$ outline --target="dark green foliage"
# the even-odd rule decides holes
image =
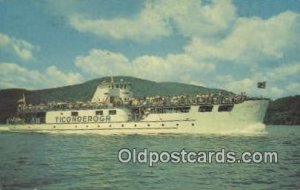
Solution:
[[[4,123],[8,117],[15,115],[17,110],[17,101],[22,97],[23,93],[26,97],[27,104],[31,104],[35,105],[52,101],[58,101],[62,102],[69,101],[90,101],[97,87],[102,81],[111,81],[110,77],[105,77],[103,78],[95,79],[81,84],[49,89],[31,91],[23,89],[10,89],[0,90],[0,123]],[[120,76],[114,78],[115,82],[121,79],[132,83],[134,96],[141,97],[157,95],[162,96],[191,95],[195,95],[201,93],[216,93],[220,91],[226,94],[230,94],[230,92],[217,89],[211,89],[199,86],[185,84],[172,82],[165,82],[159,83],[147,80],[140,79],[132,77]],[[288,97],[279,99],[271,102],[265,118],[265,123],[270,124],[300,124],[300,96],[296,96],[294,97]]]
[[[95,91],[97,86],[103,81],[111,81],[110,77],[105,77],[103,78],[96,79],[80,84],[50,89],[36,90],[30,91],[23,89],[10,89],[0,90],[0,123],[5,122],[7,118],[16,114],[17,108],[17,102],[24,94],[26,97],[27,104],[35,105],[52,101],[62,102],[69,101],[90,101]],[[160,83],[155,82],[131,77],[122,76],[118,76],[113,78],[116,82],[122,79],[133,84],[133,90],[134,96],[143,98],[142,97],[155,95],[166,96],[183,95],[181,94],[194,95],[199,93],[216,92],[221,91],[217,89],[211,89],[193,85],[189,85],[185,84],[168,82]],[[225,93],[229,93],[229,92],[221,90]]]
[[[6,90],[0,90],[0,123],[2,123],[6,121],[6,119],[15,113],[16,113],[17,109],[17,102],[22,96],[22,94],[27,95],[31,92],[23,89],[8,89]]]
[[[280,124],[299,125],[300,123],[300,95],[296,95],[298,96],[293,96],[281,98],[274,101],[271,101],[266,114],[265,119],[265,123],[268,124]]]

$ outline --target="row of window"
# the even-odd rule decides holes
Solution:
[[[131,85],[126,86],[128,85],[124,84],[114,84],[116,85],[111,85],[108,87],[112,89],[116,88],[125,89],[129,86]]]
[[[157,107],[155,108],[151,108],[150,111],[152,113],[179,113],[177,112],[182,113],[188,113],[190,109],[190,107],[178,107],[174,108],[168,107],[163,108],[161,107]]]
[[[176,109],[171,108],[163,109],[164,108],[155,109],[151,109],[151,112],[154,113],[168,113],[181,112],[185,113],[189,112],[189,107],[185,107],[187,108],[174,108]],[[218,112],[228,112],[232,111],[232,110],[234,106],[232,105],[222,105],[218,107]],[[199,112],[212,112],[213,106],[211,105],[202,105],[204,106],[199,106],[198,111]],[[117,114],[117,110],[109,110],[108,114],[111,115],[115,115]],[[95,110],[95,115],[103,115],[103,110],[97,110],[96,112]],[[71,112],[71,116],[73,116],[75,117],[79,115],[78,112]]]
[[[232,111],[232,110],[234,106],[235,105],[220,105],[218,108],[218,112],[228,112]],[[204,106],[199,106],[198,112],[211,112],[213,108],[213,106],[211,105],[202,105]]]
[[[117,113],[117,111],[115,110],[109,110],[108,114],[111,115],[116,115]],[[96,112],[95,110],[95,115],[103,115],[103,110],[97,110]],[[71,112],[71,116],[74,116],[75,117],[79,115],[79,113],[77,112]]]

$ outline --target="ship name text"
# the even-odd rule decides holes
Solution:
[[[102,122],[107,122],[111,121],[110,115],[104,116],[100,115],[102,116],[67,116],[55,117],[56,123],[85,123]]]

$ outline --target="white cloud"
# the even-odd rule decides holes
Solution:
[[[274,86],[275,87],[271,87],[271,89],[265,93],[267,97],[273,97],[277,98],[282,96],[283,95],[285,91],[282,89],[278,87]]]
[[[1,80],[0,84],[0,88],[23,88],[29,85],[32,85],[32,87],[37,86],[39,86],[42,81],[45,81],[43,75],[37,71],[32,70],[32,71],[18,65],[14,63],[2,63],[4,62],[0,63],[0,76]]]
[[[245,92],[251,92],[251,91],[255,86],[256,83],[251,79],[249,78],[245,78],[241,80],[237,80],[227,81],[229,83],[225,83],[225,89],[229,90],[236,93]]]
[[[287,86],[287,89],[292,92],[294,92],[294,94],[299,94],[300,90],[300,81],[297,82],[299,83],[292,83]]]
[[[5,46],[9,44],[11,40],[9,36],[5,34],[1,33],[0,34],[0,46]]]
[[[215,78],[219,81],[227,82],[231,82],[235,80],[233,76],[231,75],[219,75]]]
[[[30,43],[26,41],[21,39],[17,39],[6,34],[0,33],[0,48],[6,48],[10,51],[17,55],[20,58],[26,60],[32,59],[33,57],[32,53],[37,48]]]
[[[202,63],[198,62],[191,57],[187,55],[183,54],[170,54],[165,57],[161,57],[146,55],[138,57],[132,60],[130,60],[123,55],[122,54],[99,49],[92,49],[87,56],[78,56],[75,61],[75,65],[90,75],[94,77],[101,76],[106,76],[111,74],[116,75],[127,75],[139,77],[153,80],[158,81],[168,80],[172,79],[178,81],[185,75],[197,71],[205,75],[211,72],[215,69],[215,65],[211,63]]]
[[[163,16],[166,20],[170,20],[174,22],[176,28],[182,36],[193,37],[198,36],[205,37],[215,35],[226,30],[235,17],[235,7],[230,0],[215,0],[208,4],[204,5],[201,1],[197,0],[166,0],[162,1],[155,1],[155,9],[156,13]]]
[[[260,96],[273,98],[277,98],[287,94],[287,90],[286,92],[283,87],[280,87],[276,85],[277,84],[272,81],[267,81],[265,89],[257,88],[257,82],[261,82],[260,77],[259,78],[260,73],[241,79],[237,79],[230,75],[221,75],[217,77],[217,80],[219,84],[221,84],[222,88],[233,92],[238,94],[242,92],[246,92],[247,95],[252,96],[260,97]],[[295,89],[294,88],[293,93],[295,93]]]
[[[83,77],[79,73],[69,72],[65,73],[61,71],[55,66],[51,66],[47,68],[46,73],[46,77],[51,80],[47,82],[47,85],[53,87],[68,85],[76,84],[84,81]]]
[[[296,64],[291,64],[283,65],[272,70],[268,72],[267,73],[267,77],[271,79],[272,80],[282,80],[289,76],[296,75],[299,77],[300,73],[300,63],[294,63]],[[299,79],[300,81],[300,78]]]
[[[239,93],[243,90],[251,95],[277,97],[291,93],[296,93],[297,84],[285,86],[282,84],[289,84],[289,77],[295,78],[299,71],[299,64],[295,64],[299,56],[294,54],[300,48],[300,41],[298,36],[300,29],[300,13],[286,11],[265,19],[257,17],[237,17],[234,4],[229,0],[214,0],[205,4],[200,0],[155,0],[147,2],[139,14],[126,18],[99,19],[84,17],[81,14],[70,16],[70,25],[81,32],[86,32],[115,39],[129,39],[137,41],[150,41],[157,38],[164,37],[174,34],[179,35],[188,41],[181,53],[175,54],[170,53],[164,56],[141,55],[130,60],[126,55],[115,52],[98,49],[93,49],[86,55],[78,56],[75,61],[75,65],[92,77],[106,76],[111,74],[118,75],[129,75],[157,81],[177,81],[196,84],[211,87],[219,87]],[[267,80],[267,89],[257,89],[256,83],[263,80]],[[276,68],[277,64],[284,61],[291,64],[282,65]],[[237,69],[230,63],[239,64]],[[228,65],[223,74],[224,63]],[[228,70],[232,67],[232,71]]]
[[[197,74],[205,76],[215,70],[215,65],[211,63],[198,62],[191,57],[187,55],[183,54],[170,54],[164,57],[151,56],[147,55],[135,58],[130,66],[130,70],[126,73],[139,77],[138,76],[149,79],[157,81],[166,81],[173,80],[171,81],[191,82],[191,79],[186,77],[186,75],[193,75],[197,70]],[[197,80],[192,82],[196,83]]]
[[[139,15],[132,19],[117,18],[109,20],[99,19],[100,20],[95,20],[83,18],[78,15],[74,15],[70,17],[70,25],[76,29],[81,32],[89,32],[101,36],[108,36],[117,39],[133,39],[139,41],[150,40],[158,37],[169,36],[170,32],[166,24],[161,16],[155,13],[150,4],[146,4],[146,6],[142,12]]]
[[[67,85],[75,84],[83,81],[83,77],[80,74],[71,72],[66,73],[66,74],[59,70],[54,66],[47,67],[47,71],[43,72],[36,70],[30,70],[19,65],[14,63],[8,63],[0,62],[0,79],[1,77],[0,86],[1,89],[8,88],[22,88],[35,89],[42,88],[57,87]]]
[[[210,5],[204,5],[198,0],[164,0],[162,1],[159,0],[155,1],[147,1],[144,7],[138,15],[130,18],[96,19],[91,19],[85,18],[76,13],[70,17],[70,25],[81,32],[87,32],[95,34],[99,36],[108,36],[117,39],[130,39],[138,41],[148,41],[160,37],[168,36],[174,32],[173,27],[182,35],[187,37],[196,36],[201,36],[205,37],[215,35],[226,30],[235,17],[235,8],[230,0],[214,0]]]
[[[218,42],[207,42],[200,38],[193,38],[189,45],[185,47],[186,52],[196,57],[200,57],[202,59],[209,59],[216,58],[222,60],[232,61],[234,63],[248,63],[254,64],[261,60],[275,60],[281,58],[283,58],[285,49],[295,47],[300,45],[300,41],[298,37],[298,33],[300,29],[299,21],[300,17],[297,13],[287,11],[266,20],[257,17],[251,18],[238,18],[230,34],[222,40]]]
[[[193,85],[205,87],[210,88],[213,86],[207,86],[206,82],[205,84],[206,81],[201,81],[201,80],[198,76],[198,78],[191,75],[192,74],[186,73],[184,75],[183,73],[180,77],[180,81],[178,82],[184,82],[184,83]]]
[[[94,77],[101,76],[105,76],[113,74],[115,75],[120,74],[129,68],[126,67],[130,66],[129,61],[125,56],[119,53],[98,49],[92,49],[87,56],[80,56],[76,57],[75,61],[75,65],[85,72],[93,76]]]

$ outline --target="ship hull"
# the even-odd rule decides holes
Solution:
[[[65,133],[86,133],[109,134],[175,134],[244,134],[263,133],[265,126],[263,123],[263,119],[268,105],[269,100],[247,100],[242,103],[234,105],[233,111],[223,112],[219,112],[217,106],[214,106],[213,110],[209,112],[199,112],[199,106],[191,106],[189,113],[175,113],[151,114],[147,117],[139,121],[122,122],[122,121],[115,122],[87,123],[60,123],[38,124],[18,124],[4,126],[10,131],[44,132]]]

